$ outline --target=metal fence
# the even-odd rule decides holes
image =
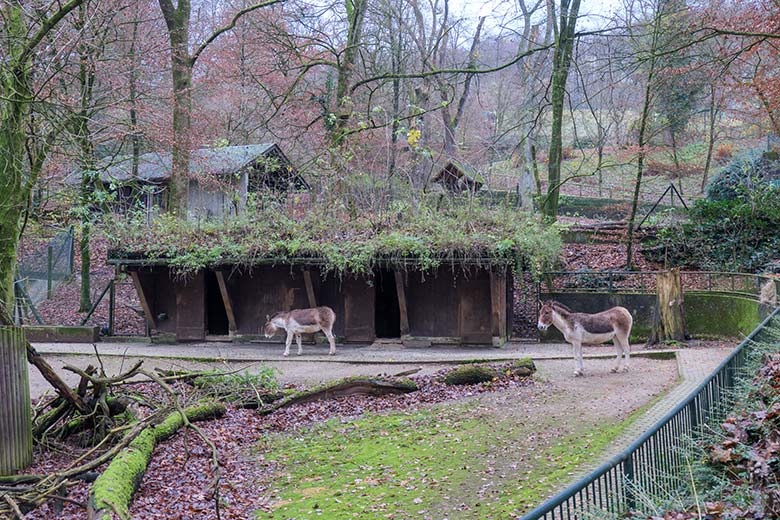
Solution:
[[[776,343],[780,338],[771,338],[770,327],[780,326],[780,308],[777,308],[726,358],[713,373],[682,402],[625,450],[520,519],[523,520],[581,520],[623,514],[635,507],[639,491],[650,496],[659,493],[668,494],[669,490],[685,480],[689,466],[685,449],[691,440],[700,436],[704,427],[720,423],[731,408],[735,385],[755,375],[746,373],[746,363],[755,350],[755,341],[771,339]]]
[[[553,272],[544,273],[540,287],[540,292],[595,292],[628,293],[643,292],[654,293],[656,289],[656,278],[659,271],[601,271],[581,270],[579,271]],[[721,292],[760,300],[762,287],[771,280],[780,290],[780,278],[757,274],[699,271],[681,271],[681,282],[684,291]]]
[[[59,232],[52,238],[46,246],[27,255],[18,262],[18,280],[24,283],[31,300],[36,303],[45,297],[51,297],[52,291],[58,285],[72,276],[74,268],[74,230],[72,226]]]

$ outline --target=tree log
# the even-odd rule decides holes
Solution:
[[[33,443],[30,399],[26,353],[26,340],[22,329],[14,327],[0,327],[0,475],[7,475],[31,465]]]
[[[299,392],[277,401],[257,411],[262,415],[266,415],[278,409],[293,405],[332,399],[352,395],[371,395],[376,396],[408,393],[418,390],[417,384],[409,380],[395,380],[372,377],[357,377],[339,380],[307,391]]]
[[[685,341],[686,337],[684,314],[684,300],[680,272],[678,268],[658,273],[656,282],[657,290],[657,301],[655,321],[648,345],[670,341]]]
[[[160,424],[146,428],[120,453],[113,459],[106,469],[95,481],[89,495],[88,506],[88,517],[103,520],[111,520],[111,514],[115,513],[122,518],[129,518],[129,507],[134,493],[139,485],[148,465],[155,447],[159,443],[173,436],[185,423],[179,411],[171,414]],[[183,410],[188,420],[192,422],[220,417],[225,413],[225,406],[219,403],[208,403],[187,408]]]

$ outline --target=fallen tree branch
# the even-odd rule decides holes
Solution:
[[[208,403],[184,409],[184,414],[178,411],[168,415],[164,421],[157,425],[145,427],[111,462],[104,472],[96,480],[89,494],[88,517],[103,520],[111,520],[111,513],[116,513],[119,517],[127,518],[132,496],[139,485],[148,465],[155,447],[158,443],[173,436],[187,421],[191,422],[219,417],[225,413],[225,407],[220,403]]]
[[[397,380],[374,377],[356,377],[339,380],[310,390],[295,393],[277,401],[272,404],[258,410],[261,415],[267,415],[278,409],[293,405],[332,399],[352,395],[371,395],[376,396],[408,393],[418,390],[418,386],[412,380]]]

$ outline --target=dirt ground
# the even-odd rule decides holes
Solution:
[[[573,378],[573,360],[539,360],[533,384],[511,389],[465,395],[470,416],[488,424],[511,424],[508,430],[496,437],[491,449],[480,458],[476,478],[447,490],[447,495],[433,500],[426,515],[416,517],[434,520],[444,518],[516,518],[494,509],[518,486],[534,486],[546,495],[577,476],[578,469],[547,481],[528,480],[528,470],[544,463],[541,455],[580,435],[587,435],[601,423],[614,424],[674,386],[678,379],[676,360],[634,358],[629,373],[610,373],[613,359],[585,359],[585,377]],[[265,455],[257,453],[257,443],[274,416],[262,417],[250,411],[236,411],[232,416],[200,425],[211,438],[222,438],[220,460],[224,462],[223,487],[234,491],[232,513],[222,518],[254,518],[259,507],[278,501],[278,467],[265,461]],[[180,443],[187,442],[178,436],[162,447],[164,455],[156,457],[145,477],[135,502],[134,518],[164,518],[151,511],[165,510],[173,504],[187,503],[193,499],[180,493],[201,484],[209,463],[208,450],[190,450],[191,460],[184,465],[170,463],[170,454],[187,451]],[[420,375],[432,374],[452,365],[431,363],[425,364],[354,364],[334,362],[321,363],[309,361],[265,362],[277,370],[280,382],[308,385],[351,375],[395,374],[420,367]],[[225,363],[146,358],[143,365],[148,369],[192,369],[256,370],[261,364],[244,362]],[[84,367],[98,362],[93,355],[46,355],[48,362],[73,385],[78,377],[61,369],[65,365]],[[114,374],[128,368],[139,358],[103,356],[105,373]],[[357,408],[373,406],[365,399],[356,404],[332,402],[331,406],[345,414],[345,420],[359,415]],[[328,408],[318,403],[310,403],[298,411],[289,412],[310,420]],[[37,397],[47,390],[47,385],[33,369],[31,376],[32,394]],[[236,428],[245,433],[239,442],[231,435],[231,443],[224,439],[225,429]],[[601,458],[598,452],[585,455],[589,463]],[[34,518],[49,518],[47,508],[42,508]],[[246,474],[255,475],[250,488],[246,488]],[[236,502],[238,496],[253,498],[246,504]],[[533,503],[516,503],[513,508],[529,508]],[[202,511],[204,520],[214,518],[210,512]],[[169,486],[170,479],[177,479],[181,485]],[[489,515],[473,516],[480,509]],[[279,510],[272,518],[284,518]],[[77,513],[62,518],[79,518]],[[405,518],[400,510],[397,518]]]

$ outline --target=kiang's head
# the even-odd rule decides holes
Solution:
[[[539,330],[544,331],[548,329],[553,322],[553,301],[548,301],[546,302],[540,302],[541,306],[539,310],[539,317],[538,321],[537,326]]]
[[[264,333],[266,338],[270,338],[274,336],[278,332],[279,328],[274,323],[274,319],[278,317],[278,313],[272,316],[266,316],[266,322],[264,326]]]

